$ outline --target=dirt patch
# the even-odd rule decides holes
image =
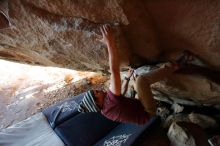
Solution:
[[[66,98],[77,95],[88,90],[93,89],[102,89],[109,77],[103,75],[92,72],[83,72],[65,69],[59,68],[43,67],[37,66],[33,66],[22,64],[14,63],[0,60],[0,71],[1,69],[0,78],[0,108],[1,112],[0,115],[0,129],[1,129],[25,119],[30,116],[55,103],[63,100]]]

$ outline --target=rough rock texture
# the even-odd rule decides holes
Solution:
[[[204,129],[209,129],[207,128],[212,129],[217,128],[220,126],[216,123],[218,122],[211,116],[206,115],[202,114],[194,113],[187,114],[179,113],[181,114],[176,114],[170,115],[168,116],[163,124],[164,129],[165,128],[169,128],[172,123],[177,122],[175,123],[180,122],[188,122],[193,123],[199,126]]]
[[[173,123],[170,127],[167,135],[168,135],[169,138],[171,142],[171,146],[196,146],[195,140],[194,139],[192,135],[187,133],[187,131],[176,123]]]
[[[0,3],[0,29],[2,29],[6,28],[10,26],[10,23],[8,13],[8,5],[7,1],[3,0],[1,0]]]
[[[10,17],[11,27],[6,29],[0,29],[0,58],[32,64],[38,64],[48,66],[57,66],[74,69],[87,70],[106,71],[108,67],[106,47],[95,39],[100,38],[99,26],[107,23],[114,26],[118,43],[118,53],[120,54],[122,63],[137,66],[144,63],[150,64],[160,61],[166,61],[171,59],[183,50],[189,50],[206,65],[205,67],[215,71],[215,76],[220,69],[220,48],[220,1],[216,0],[140,0],[136,1],[124,0],[41,0],[34,1],[30,0],[1,0],[0,6],[0,10]],[[220,103],[220,88],[215,78],[211,80],[205,74],[195,74],[177,74],[173,76],[166,82],[155,87],[172,98],[186,99],[201,104],[208,104],[218,106]],[[0,23],[4,25],[6,21],[0,17]],[[121,29],[117,28],[120,24]]]
[[[209,106],[210,105],[214,105],[217,107],[220,103],[220,96],[219,98],[220,93],[220,89],[219,84],[208,79],[204,76],[197,74],[175,74],[169,78],[169,80],[154,84],[153,87],[155,89],[160,89],[161,93],[162,92],[167,94],[163,94],[164,97],[166,97],[175,102],[187,105],[205,105]],[[176,98],[177,96],[180,100],[175,100]],[[186,102],[183,100],[184,99],[189,100]]]
[[[178,123],[172,123],[167,134],[171,142],[171,146],[208,146],[207,138],[205,134],[199,126],[195,124],[184,122],[180,122]]]

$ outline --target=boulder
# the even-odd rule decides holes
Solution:
[[[217,123],[215,119],[209,116],[195,113],[192,113],[188,115],[189,120],[193,123],[198,125],[204,129],[210,128],[214,128],[217,127]]]
[[[202,129],[198,125],[190,123],[185,122],[181,122],[177,123],[174,122],[170,127],[167,134],[169,139],[171,143],[171,146],[208,146],[208,143],[206,135]]]
[[[0,15],[0,33],[0,58],[8,60],[36,65],[53,66],[82,70],[89,70],[105,72],[108,68],[108,63],[106,46],[97,40],[100,36],[99,27],[104,24],[110,24],[114,29],[121,64],[137,67],[143,64],[154,64],[163,61],[168,61],[174,58],[184,50],[189,50],[197,58],[203,62],[205,75],[197,68],[194,75],[189,72],[184,74],[181,72],[174,75],[167,80],[154,87],[169,97],[169,99],[177,101],[176,103],[183,103],[190,104],[192,102],[198,104],[219,107],[220,101],[220,91],[219,82],[216,82],[220,68],[220,52],[219,48],[220,42],[220,26],[220,1],[214,0],[153,0],[140,0],[136,1],[124,0],[57,0],[40,0],[36,1],[28,0],[2,0],[0,4],[0,10],[5,13]],[[4,29],[10,24],[10,28]],[[214,72],[216,78],[212,77]]]

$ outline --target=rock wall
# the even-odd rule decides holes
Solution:
[[[39,0],[35,1],[29,0],[0,0],[0,7],[0,24],[0,58],[20,62],[48,66],[57,66],[74,69],[85,70],[106,71],[108,68],[108,61],[107,57],[106,46],[96,40],[100,37],[99,27],[103,24],[111,24],[114,28],[118,46],[118,52],[121,57],[121,62],[126,65],[129,64],[136,66],[144,63],[151,64],[160,61],[166,61],[171,59],[177,54],[184,50],[189,50],[199,59],[205,64],[205,67],[216,71],[220,71],[220,48],[220,1],[216,0],[139,0],[137,1],[123,0]],[[171,88],[163,87],[158,87],[164,92],[171,94],[177,90],[180,95],[180,98],[189,99],[199,103],[220,104],[220,90],[219,85],[202,75],[180,75],[171,77]]]
[[[219,50],[220,42],[220,9],[220,2],[217,0],[209,1],[211,0],[196,0],[192,1],[188,0],[185,1],[181,0],[165,0],[167,1],[159,0],[154,1],[152,0],[147,0],[146,3],[146,8],[153,18],[158,34],[160,44],[160,48],[166,52],[169,50],[171,51],[179,49],[186,49],[191,51],[201,59],[208,65],[213,68],[219,69],[219,64],[218,60],[220,56],[220,48]]]
[[[4,1],[9,3],[8,7],[10,19],[12,26],[8,29],[2,29],[0,38],[1,46],[0,53],[2,58],[11,60],[27,62],[28,63],[52,66],[57,66],[85,70],[102,70],[106,68],[107,62],[106,57],[108,56],[104,45],[97,41],[97,35],[95,32],[99,31],[99,24],[114,22],[113,20],[126,23],[126,18],[123,14],[121,9],[116,2],[102,1],[90,1],[85,3],[77,1],[37,1],[35,2],[23,0],[13,0],[11,1]],[[100,7],[98,14],[92,14],[92,12],[96,12],[96,6]],[[100,15],[101,12],[104,15]],[[67,12],[69,12],[67,16]]]

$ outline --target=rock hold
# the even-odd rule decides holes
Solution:
[[[171,146],[196,146],[196,144],[194,138],[188,133],[187,129],[186,129],[182,127],[176,123],[172,123],[172,124],[169,129],[167,134],[170,140],[171,144]]]
[[[217,123],[216,120],[211,117],[210,117],[206,115],[199,114],[193,113],[192,113],[188,115],[189,119],[191,122],[200,126],[204,129],[217,127]]]

